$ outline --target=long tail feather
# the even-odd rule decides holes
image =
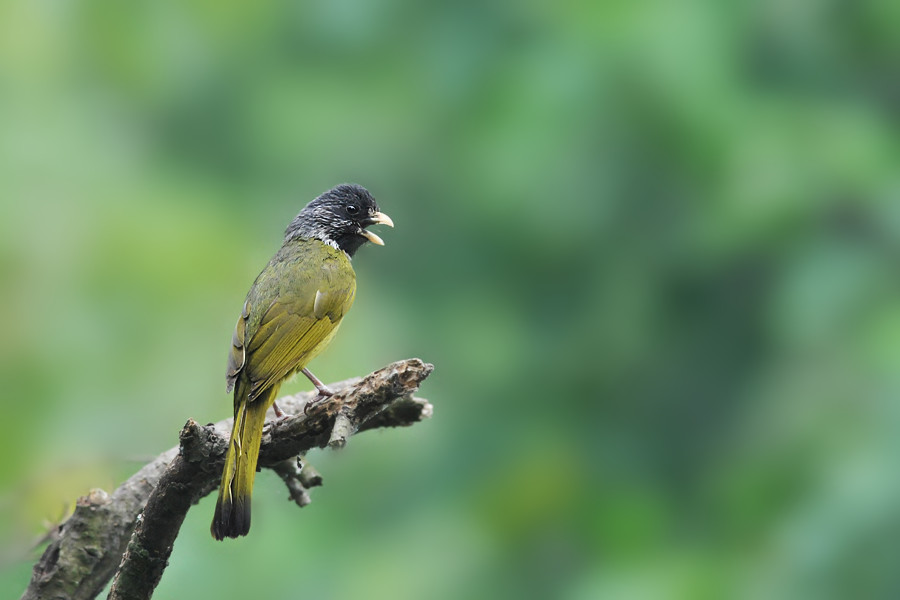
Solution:
[[[234,424],[211,528],[212,536],[218,540],[228,537],[234,538],[245,535],[249,532],[251,518],[251,500],[262,433],[266,412],[273,402],[280,386],[270,388],[251,401],[246,400],[245,386],[239,383],[235,392],[237,398],[244,397],[243,401],[236,402]]]

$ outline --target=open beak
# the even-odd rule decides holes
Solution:
[[[366,226],[377,224],[383,224],[393,228],[394,226],[392,219],[387,215],[381,212],[377,212],[366,220]],[[384,241],[376,234],[365,229],[361,229],[360,235],[361,235],[374,244],[382,246],[384,245]]]

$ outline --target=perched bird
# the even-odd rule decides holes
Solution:
[[[364,187],[343,183],[324,193],[309,203],[287,227],[282,246],[252,284],[234,331],[227,369],[227,392],[234,390],[234,422],[211,530],[216,540],[246,535],[250,527],[252,491],[266,411],[273,405],[282,382],[300,370],[313,382],[322,397],[332,394],[305,366],[329,343],[353,301],[356,287],[355,274],[349,259],[366,240],[382,246],[382,239],[365,228],[374,224],[394,225],[391,219],[379,210],[374,198]],[[275,404],[276,415],[282,414]]]

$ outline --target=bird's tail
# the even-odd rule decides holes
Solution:
[[[251,498],[263,428],[266,412],[273,402],[280,386],[275,386],[264,391],[259,397],[249,400],[244,386],[239,380],[235,393],[237,398],[243,398],[235,407],[234,423],[211,528],[211,532],[214,538],[221,540],[227,537],[234,538],[248,534],[251,518]]]

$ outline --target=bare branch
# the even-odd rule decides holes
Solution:
[[[309,495],[307,486],[305,485],[301,475],[302,470],[305,466],[301,461],[300,456],[295,459],[288,459],[279,463],[271,468],[276,472],[288,488],[289,498],[301,508],[311,503],[311,499]]]
[[[89,599],[97,596],[112,576],[116,575],[109,599],[150,598],[161,577],[181,525],[189,507],[217,488],[232,425],[230,419],[202,427],[190,419],[181,432],[179,446],[163,453],[122,484],[111,496],[97,489],[79,500],[73,515],[60,526],[58,534],[34,568],[32,579],[22,599],[56,598]],[[333,440],[346,439],[355,432],[381,427],[407,426],[431,416],[432,408],[428,402],[412,396],[434,367],[418,359],[409,359],[389,365],[365,377],[329,385],[336,395],[312,406],[307,416],[302,409],[317,396],[314,392],[278,398],[279,407],[295,416],[266,426],[259,455],[259,467],[274,469],[285,482],[294,502],[301,506],[309,501],[308,488],[321,484],[321,476],[307,464],[299,471],[298,456],[315,447],[325,448]]]

